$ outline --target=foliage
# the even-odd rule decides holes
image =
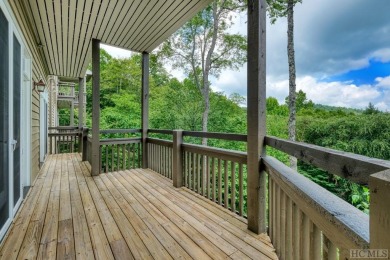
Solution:
[[[200,12],[188,22],[163,44],[159,54],[163,57],[175,68],[183,69],[189,80],[191,80],[198,90],[202,98],[202,131],[208,131],[210,107],[210,85],[209,76],[213,76],[218,77],[223,69],[237,69],[245,63],[246,59],[246,50],[247,44],[246,37],[239,34],[230,34],[229,31],[233,24],[233,18],[236,12],[242,11],[245,7],[241,1],[235,0],[214,0],[210,5]],[[207,140],[203,139],[203,144],[206,144]]]

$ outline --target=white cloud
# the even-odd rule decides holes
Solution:
[[[386,76],[388,77],[379,77],[374,80],[377,82],[378,82],[377,85],[379,87],[386,88],[390,88],[390,76]]]
[[[311,99],[314,103],[335,106],[359,108],[363,108],[367,107],[368,103],[371,102],[381,110],[385,111],[390,109],[390,90],[382,90],[380,84],[383,82],[379,79],[377,84],[369,85],[357,85],[346,82],[322,82],[311,76],[306,76],[304,77],[298,77],[296,82],[297,90],[303,90],[307,95],[308,99]],[[275,81],[271,78],[268,78],[268,86],[267,88],[268,96],[272,96],[277,98],[279,102],[284,103],[284,99],[288,94],[288,80]],[[390,76],[385,78],[390,80]]]
[[[115,58],[127,58],[131,57],[132,53],[131,51],[116,47],[111,46],[109,45],[101,44],[101,48],[102,48],[108,52],[109,54]]]

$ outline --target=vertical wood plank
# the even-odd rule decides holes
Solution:
[[[290,198],[286,196],[286,242],[286,248],[285,253],[286,257],[289,257],[293,255],[292,248],[292,244],[293,236],[292,238],[293,233],[292,229],[293,221],[292,206],[292,202]]]
[[[212,157],[211,159],[212,159],[211,163],[212,183],[212,198],[213,202],[216,202],[216,182],[215,165],[215,158]]]
[[[337,260],[338,258],[338,251],[336,246],[331,242],[329,243],[328,252],[328,259],[331,260]]]
[[[206,156],[206,167],[205,165],[206,169],[206,196],[209,200],[210,198],[210,160],[209,162],[210,157],[208,156]]]
[[[321,254],[322,236],[321,231],[317,226],[313,224],[312,238],[311,241],[312,242],[311,249],[312,247],[311,254],[311,259],[321,259]]]
[[[256,234],[266,232],[266,175],[259,163],[259,157],[265,155],[264,138],[266,134],[266,0],[248,1],[248,45],[247,80],[248,108],[247,118],[248,134],[247,150],[248,152],[247,164],[248,174],[248,197],[247,201],[248,205],[248,228]]]
[[[101,154],[99,153],[100,143],[100,40],[92,39],[92,75],[93,73],[92,82],[92,143],[91,152],[92,156],[91,169],[91,175],[95,176],[100,174],[100,158]]]
[[[224,162],[224,204],[225,208],[228,208],[229,206],[229,185],[228,166],[228,162],[226,159]]]
[[[301,212],[295,203],[293,205],[293,252],[294,259],[299,260],[301,259],[301,249],[300,251],[301,246],[300,242],[302,238],[301,230],[302,232],[302,217]]]
[[[231,162],[231,191],[232,189],[231,196],[231,209],[235,214],[236,212],[236,166],[234,162]]]
[[[195,187],[196,173],[196,154],[194,153],[192,153],[192,164],[193,162],[192,168],[193,172],[192,170],[192,190],[195,191]]]
[[[280,233],[280,255],[281,259],[285,259],[287,257],[286,254],[286,220],[287,222],[286,215],[286,194],[282,191],[281,190],[281,194],[280,207],[281,207],[280,214],[281,214],[280,225],[281,230]]]
[[[244,212],[243,192],[243,173],[243,166],[240,162],[239,167],[239,215],[242,216]]]
[[[201,193],[201,189],[200,191],[201,187],[201,161],[202,155],[198,154],[197,155],[197,191],[200,195]]]
[[[304,260],[308,260],[312,259],[310,257],[311,245],[310,241],[311,233],[311,222],[309,218],[304,214],[303,213],[303,218],[302,237],[301,249],[302,251],[302,259]]]
[[[221,159],[218,158],[218,201],[219,205],[222,205],[222,180],[221,163]]]
[[[269,229],[268,233],[271,240],[271,243],[274,239],[273,233],[274,227],[274,222],[273,218],[274,216],[273,201],[274,197],[273,196],[273,184],[274,182],[272,178],[270,176],[268,182],[269,187],[268,204],[269,210],[268,208],[269,216]]]

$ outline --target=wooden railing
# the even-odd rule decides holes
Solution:
[[[267,195],[267,217],[268,233],[279,257],[283,259],[342,259],[349,258],[349,250],[357,248],[387,248],[390,243],[389,233],[390,227],[382,220],[389,218],[388,202],[390,197],[390,162],[298,142],[293,142],[274,137],[267,136],[264,141],[266,145],[296,157],[303,161],[360,184],[369,185],[371,192],[371,207],[369,216],[285,165],[276,159],[269,156],[259,158],[261,170],[267,173],[268,178]],[[247,157],[246,153],[199,145],[183,143],[185,137],[218,139],[245,142],[248,138],[244,135],[149,129],[149,134],[164,136],[171,140],[164,140],[150,137],[146,139],[147,167],[171,179],[175,187],[186,187],[245,218],[247,210],[247,171],[246,167]],[[101,163],[103,171],[111,171],[141,167],[141,138],[101,140],[101,153],[105,159]],[[134,130],[136,134],[140,130]]]
[[[385,236],[378,226],[389,228],[382,220],[384,215],[389,217],[389,211],[377,206],[385,203],[379,199],[390,195],[382,190],[390,185],[390,162],[339,151],[308,144],[289,141],[274,137],[266,136],[265,144],[288,154],[292,155],[305,162],[352,181],[359,184],[367,185],[370,179],[371,196],[376,201],[371,200],[372,207],[370,213],[370,217],[335,195],[285,165],[276,159],[269,156],[260,158],[261,164],[260,168],[268,174],[268,188],[267,192],[268,202],[267,213],[268,232],[278,255],[282,259],[342,259],[349,258],[350,250],[355,248],[364,249],[374,245],[383,245],[390,244],[390,239],[385,242],[378,238]],[[246,209],[246,153],[198,145],[183,143],[183,137],[187,136],[203,138],[214,138],[232,141],[247,141],[246,135],[193,132],[189,131],[152,130],[148,133],[172,136],[173,141],[169,141],[147,138],[152,151],[148,151],[149,167],[160,174],[165,168],[160,165],[167,165],[172,172],[168,177],[173,179],[174,185],[186,187],[240,215],[245,215]],[[164,153],[163,146],[172,146],[172,153]],[[378,194],[380,188],[373,188],[374,183],[378,187],[382,187],[381,191],[389,195]],[[376,216],[375,212],[381,211],[382,216]],[[172,161],[172,167],[168,166]]]
[[[148,167],[156,172],[157,172],[170,179],[172,179],[172,151],[173,145],[172,141],[163,140],[152,138],[147,138],[148,163]]]
[[[49,127],[48,139],[49,145],[48,143],[49,148],[48,150],[49,154],[53,154],[68,153],[78,152],[80,148],[80,141],[81,133],[77,127]]]
[[[116,138],[112,139],[100,139],[100,145],[101,163],[100,163],[102,171],[106,173],[111,172],[122,170],[130,169],[141,168],[141,138]]]

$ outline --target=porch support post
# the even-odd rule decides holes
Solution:
[[[92,137],[91,162],[92,160],[91,167],[91,175],[99,175],[100,173],[100,112],[100,40],[92,39],[92,84]]]
[[[183,186],[183,172],[182,167],[183,163],[182,152],[181,146],[183,142],[183,131],[181,130],[174,130],[173,133],[173,154],[172,158],[173,162],[172,167],[172,172],[173,186],[178,188]]]
[[[370,243],[370,249],[387,249],[390,253],[390,225],[389,221],[390,217],[390,170],[386,170],[381,172],[374,174],[369,177],[370,199]]]
[[[149,105],[149,53],[143,51],[142,56],[142,96],[141,100],[142,108],[142,113],[141,117],[142,123],[142,168],[148,168],[147,144],[146,140],[147,140],[148,131]]]
[[[247,106],[247,133],[248,137],[247,148],[248,193],[247,197],[248,208],[248,229],[258,234],[267,231],[266,226],[266,174],[260,163],[260,157],[265,155],[264,138],[266,134],[266,0],[248,1],[248,31],[247,90],[248,103]]]
[[[79,78],[79,83],[78,102],[78,125],[79,129],[83,128],[84,124],[84,90],[85,78]]]
[[[84,133],[83,129],[84,123],[83,125],[84,111],[83,106],[85,105],[83,104],[84,98],[84,78],[79,77],[79,83],[78,102],[78,121],[79,141],[79,152],[83,152],[83,145],[84,143],[83,138],[84,140],[83,133]]]

